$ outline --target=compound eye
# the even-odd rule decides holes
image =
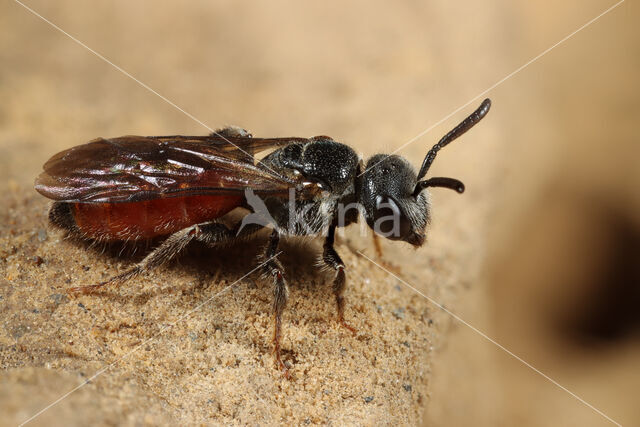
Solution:
[[[409,222],[396,202],[392,198],[384,196],[378,196],[376,199],[376,209],[374,215],[374,221],[373,228],[376,233],[393,240],[401,239],[412,230]]]
[[[383,196],[379,195],[376,199],[376,211],[379,211],[383,210],[388,209],[390,215],[399,216],[401,212],[400,209],[394,200],[388,197]]]

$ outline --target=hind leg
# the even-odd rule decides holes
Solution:
[[[93,285],[70,288],[67,292],[80,293],[90,293],[108,284],[120,284],[127,280],[139,275],[164,264],[179,254],[192,240],[196,240],[212,246],[226,242],[234,238],[249,235],[258,231],[260,227],[252,226],[244,227],[239,235],[233,230],[223,224],[215,222],[211,222],[194,225],[179,231],[171,235],[149,254],[140,262],[126,271],[103,282]]]
[[[230,125],[223,128],[218,129],[210,134],[212,136],[220,136],[224,138],[239,137],[246,137],[250,138],[253,136],[250,131],[234,125]]]

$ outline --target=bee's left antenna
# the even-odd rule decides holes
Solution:
[[[481,104],[475,111],[449,132],[436,144],[428,152],[419,171],[417,178],[419,180],[425,176],[434,160],[438,151],[465,133],[486,116],[491,106],[491,100],[487,98]]]

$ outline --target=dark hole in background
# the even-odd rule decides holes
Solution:
[[[590,289],[581,307],[566,317],[561,329],[579,344],[600,346],[626,339],[640,337],[640,227],[629,218],[615,212],[608,211],[601,215],[600,226],[604,227],[609,239],[608,242],[602,242],[610,249],[602,256],[591,261],[599,264],[598,273],[591,277],[592,282],[583,288]]]

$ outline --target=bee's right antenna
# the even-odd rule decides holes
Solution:
[[[440,177],[434,177],[427,180],[417,182],[413,195],[415,197],[424,189],[428,187],[439,187],[448,188],[457,192],[461,194],[464,192],[465,188],[464,184],[460,181],[456,179],[452,178]]]
[[[436,144],[430,149],[425,158],[418,174],[417,179],[419,180],[425,176],[435,158],[438,151],[442,148],[462,135],[470,129],[482,119],[489,111],[491,104],[491,100],[487,98],[481,104],[473,113],[466,118],[452,130],[448,133]]]

